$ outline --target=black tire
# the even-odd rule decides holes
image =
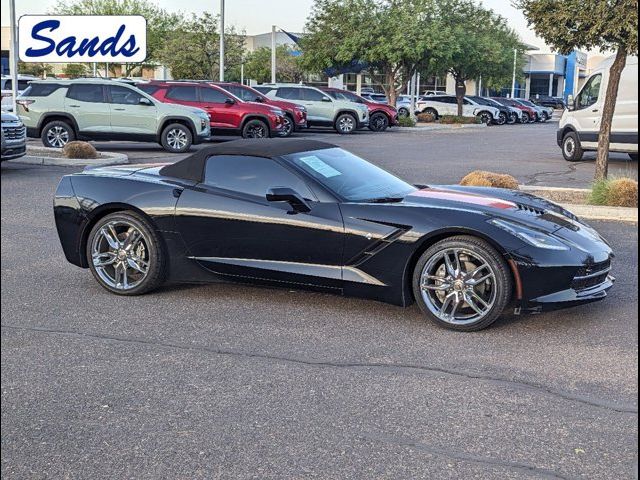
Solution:
[[[400,107],[398,110],[398,116],[401,117],[408,117],[409,115],[410,114],[408,109],[404,107]]]
[[[578,136],[575,132],[569,132],[563,137],[562,144],[562,150],[563,156],[566,161],[575,162],[580,162],[583,158],[584,152],[581,146]]]
[[[638,161],[638,153],[629,153],[628,155],[632,161]]]
[[[507,122],[507,116],[504,112],[500,112],[498,118],[495,122],[498,125],[505,125]]]
[[[246,139],[251,138],[256,139],[269,138],[270,135],[269,130],[269,126],[263,121],[259,119],[252,119],[247,121],[244,125],[242,129],[242,137]]]
[[[88,236],[86,248],[86,256],[89,267],[94,277],[103,288],[115,294],[129,296],[142,294],[158,288],[164,283],[167,263],[165,249],[153,226],[141,215],[132,211],[122,211],[107,215],[97,221]],[[147,266],[146,276],[136,285],[129,288],[112,286],[102,277],[93,261],[94,241],[98,242],[102,241],[97,237],[103,228],[112,223],[130,225],[139,231],[142,235]],[[129,236],[126,231],[116,232],[119,240],[124,243]],[[119,262],[119,252],[115,258]]]
[[[430,107],[423,109],[422,113],[428,114],[432,116],[437,120],[439,117],[439,115],[436,109]]]
[[[549,118],[547,113],[545,112],[544,111],[541,115],[541,117],[540,121],[543,123],[547,122]]]
[[[389,118],[385,113],[381,112],[377,112],[370,116],[369,124],[368,128],[372,131],[377,132],[381,132],[386,130],[389,126]]]
[[[41,139],[44,146],[51,148],[62,148],[69,142],[74,141],[76,138],[75,132],[72,126],[68,122],[60,120],[55,120],[47,123],[43,128],[41,132]]]
[[[484,124],[486,125],[490,125],[493,121],[493,116],[490,112],[486,111],[482,111],[478,113],[476,117]]]
[[[163,130],[161,136],[161,146],[167,151],[171,153],[183,153],[188,151],[192,147],[193,137],[191,131],[187,126],[179,123],[173,123],[166,126]]]
[[[515,112],[511,112],[508,117],[507,124],[511,125],[516,123],[518,121],[518,117],[516,113]]]
[[[523,124],[527,124],[531,123],[530,116],[528,112],[523,112],[522,114],[521,123]]]
[[[492,246],[483,240],[476,237],[462,235],[448,238],[438,242],[427,249],[420,257],[415,267],[412,279],[412,284],[414,296],[419,307],[426,316],[437,325],[446,328],[459,331],[477,331],[487,327],[496,321],[511,301],[513,294],[513,281],[511,272],[502,255],[495,250]],[[431,311],[431,307],[425,301],[422,293],[431,291],[421,289],[422,273],[428,263],[442,255],[444,250],[457,250],[463,252],[469,252],[481,258],[489,267],[494,277],[494,281],[483,287],[492,298],[483,315],[475,319],[471,318],[467,323],[457,323],[443,320]],[[472,309],[470,305],[463,301],[462,308]],[[467,264],[461,275],[468,273]]]
[[[334,125],[335,130],[340,134],[352,134],[357,128],[357,121],[356,117],[352,114],[348,113],[342,113],[337,116]]]
[[[540,120],[539,119],[537,112],[536,113],[535,112],[531,118],[530,116],[530,120],[529,123],[536,123]]]
[[[289,137],[294,133],[295,129],[295,124],[293,119],[289,114],[285,114],[284,119],[284,123],[283,130],[277,135],[280,137],[284,138]]]

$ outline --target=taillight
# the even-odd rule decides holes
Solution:
[[[25,112],[29,112],[28,105],[29,105],[35,102],[35,100],[19,99],[17,101],[16,99],[16,104],[21,106],[24,108]]]

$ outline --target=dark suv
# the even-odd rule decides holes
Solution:
[[[217,85],[205,82],[163,81],[153,81],[148,83],[139,84],[138,87],[162,102],[179,104],[201,108],[209,114],[212,135],[240,135],[244,138],[263,138],[277,136],[284,130],[285,120],[283,110],[274,106],[253,102],[246,102]]]
[[[284,127],[280,136],[284,137],[288,137],[294,132],[306,127],[307,125],[307,111],[305,107],[296,103],[280,100],[271,99],[267,97],[262,93],[254,88],[237,83],[228,82],[224,83],[216,82],[215,84],[221,87],[235,96],[246,102],[256,102],[274,106],[283,110],[284,114]]]

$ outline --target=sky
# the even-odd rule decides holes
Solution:
[[[302,32],[306,20],[309,15],[313,4],[313,0],[226,0],[226,24],[234,26],[250,35],[269,32],[273,24],[282,29],[293,32]],[[544,52],[549,50],[541,39],[537,38],[533,31],[528,28],[526,20],[520,11],[512,7],[511,0],[482,0],[484,5],[506,18],[511,27],[518,32],[523,42],[538,47]],[[176,11],[200,13],[207,10],[216,14],[219,13],[220,0],[155,0],[159,6],[169,11]],[[15,0],[17,17],[24,14],[44,14],[58,3],[57,0]],[[9,0],[0,0],[2,25],[9,25]]]

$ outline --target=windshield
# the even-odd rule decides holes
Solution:
[[[351,202],[363,202],[400,200],[410,193],[416,190],[416,188],[382,169],[351,153],[340,148],[331,148],[287,155],[283,157],[311,176],[339,197]]]
[[[351,102],[359,103],[363,103],[363,100],[355,94],[348,91],[338,91],[333,90],[326,92],[337,100],[343,100]]]
[[[258,92],[246,87],[235,85],[222,85],[222,89],[223,88],[237,97],[244,101],[252,102],[259,101],[263,101],[264,99],[263,95],[259,92]]]
[[[535,107],[536,106],[532,103],[526,100],[519,99],[518,101],[522,104],[526,106],[533,107]]]

